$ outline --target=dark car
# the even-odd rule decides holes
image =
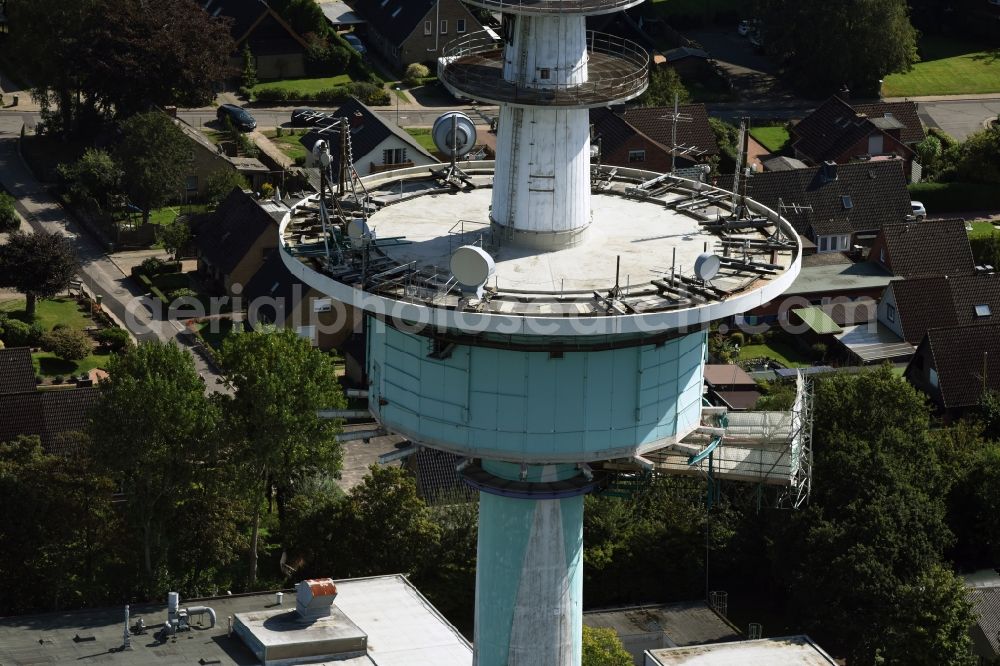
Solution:
[[[220,122],[224,124],[226,119],[230,119],[234,127],[242,131],[249,132],[254,130],[257,126],[256,120],[249,112],[241,107],[231,104],[222,104],[217,111],[217,117]]]

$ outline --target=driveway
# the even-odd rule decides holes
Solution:
[[[152,314],[159,311],[154,305],[159,303],[145,294],[106,254],[104,250],[62,207],[34,177],[21,160],[17,150],[18,134],[0,133],[0,184],[17,199],[17,209],[31,228],[65,236],[74,248],[81,265],[79,277],[91,294],[101,295],[104,308],[139,341],[172,341],[187,348],[180,335],[184,330],[183,324]],[[192,354],[197,369],[206,380],[209,392],[220,392],[226,389],[216,381],[221,378],[196,354]]]
[[[923,101],[918,103],[919,114],[922,121],[928,126],[940,128],[956,139],[963,140],[970,134],[983,128],[983,124],[987,119],[996,118],[1000,111],[1000,96],[993,98]]]

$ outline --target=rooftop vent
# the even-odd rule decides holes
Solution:
[[[337,595],[337,589],[333,580],[329,578],[309,579],[296,584],[296,609],[299,615],[305,620],[311,621],[331,615],[333,603]]]

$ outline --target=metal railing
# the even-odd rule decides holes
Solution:
[[[649,55],[641,46],[629,40],[605,33],[590,31],[586,33],[588,80],[581,83],[553,83],[545,80],[526,83],[512,82],[504,79],[504,44],[495,40],[489,33],[483,31],[468,35],[445,45],[439,64],[439,78],[447,85],[469,97],[491,102],[576,107],[599,106],[615,101],[624,101],[640,95],[648,87]]]
[[[642,3],[645,0],[464,0],[469,4],[493,11],[523,14],[535,13],[540,14],[570,13],[581,14],[597,14],[617,12]]]

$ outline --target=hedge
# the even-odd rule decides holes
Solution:
[[[305,103],[309,102],[324,103],[339,103],[347,101],[352,97],[356,97],[363,103],[370,106],[385,106],[390,104],[391,100],[389,93],[382,87],[372,83],[356,82],[312,93],[303,93],[299,91],[277,87],[268,87],[260,89],[256,92],[256,100],[262,102],[284,102]]]
[[[1000,185],[959,182],[937,183],[913,183],[909,188],[911,199],[919,201],[924,204],[929,214],[956,213],[981,210],[994,210],[1000,207]]]

